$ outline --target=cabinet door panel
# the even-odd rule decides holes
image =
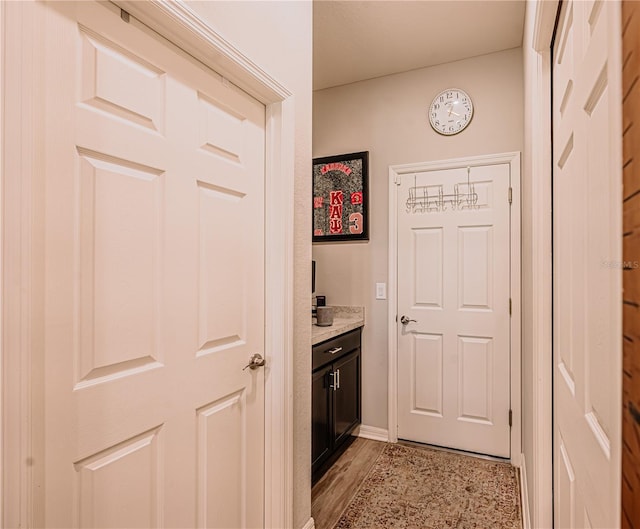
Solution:
[[[331,427],[331,393],[333,389],[329,387],[330,373],[333,372],[330,365],[312,374],[312,466],[314,469],[328,456],[330,448],[332,436]]]
[[[342,358],[333,364],[334,371],[339,382],[339,387],[334,393],[334,446],[340,444],[347,438],[351,431],[360,421],[360,349]]]

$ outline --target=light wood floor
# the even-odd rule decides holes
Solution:
[[[311,509],[316,529],[332,529],[353,497],[384,447],[386,443],[361,438],[357,438],[347,449],[327,472],[315,485],[312,489],[312,505]]]

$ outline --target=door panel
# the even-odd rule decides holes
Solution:
[[[242,506],[238,499],[243,497],[243,491],[246,487],[243,469],[247,463],[244,451],[238,445],[238,440],[243,438],[243,429],[247,419],[245,396],[244,392],[237,392],[197,410],[198,432],[198,446],[197,463],[198,483],[197,487],[198,527],[213,527],[218,528],[243,527],[245,522]]]
[[[313,423],[312,428],[312,465],[314,465],[326,456],[330,450],[331,432],[329,431],[332,423],[332,413],[330,392],[334,391],[329,386],[329,382],[330,374],[334,372],[331,364],[325,368],[317,372],[312,375],[312,401],[313,405],[312,414],[312,419]]]
[[[492,421],[492,391],[493,385],[492,374],[493,356],[492,352],[493,340],[488,338],[465,336],[458,336],[459,385],[458,390],[459,416],[460,420],[468,420],[473,422],[482,421],[490,425]]]
[[[509,203],[510,169],[508,164],[423,172],[412,175],[403,175],[398,194],[398,315],[414,320],[405,325],[398,321],[398,437],[407,439],[505,457],[510,457],[510,322],[509,307],[510,285],[510,210]]]
[[[491,310],[491,297],[493,293],[492,282],[492,272],[493,260],[492,251],[493,247],[492,236],[492,226],[475,226],[471,227],[458,227],[458,259],[459,309],[484,309]]]
[[[264,177],[265,107],[137,22],[124,23],[114,5],[86,2],[38,4],[47,19],[46,210],[46,325],[45,362],[46,488],[45,521],[47,527],[256,527],[264,526],[264,369],[242,371],[252,353],[264,353]]]
[[[619,525],[616,491],[619,473],[616,453],[619,449],[618,371],[613,370],[620,350],[615,321],[619,308],[616,276],[620,274],[616,244],[617,224],[612,206],[617,197],[611,169],[615,164],[611,136],[622,132],[612,129],[613,118],[621,98],[612,88],[619,72],[614,72],[610,58],[617,48],[610,46],[609,30],[615,26],[616,39],[620,30],[616,2],[563,2],[556,34],[553,55],[553,122],[554,160],[553,175],[554,313],[554,448],[555,516],[560,528],[615,527]]]
[[[159,299],[160,229],[161,200],[164,190],[165,176],[147,167],[128,167],[125,161],[78,149],[77,197],[73,206],[80,214],[76,228],[78,236],[77,268],[83,271],[81,276],[79,309],[76,387],[80,388],[146,369],[159,367],[163,361],[156,310]]]
[[[430,228],[416,229],[412,230],[416,269],[424,272],[415,276],[415,290],[414,305],[427,307],[442,308],[443,298],[443,267],[442,263],[443,227]]]
[[[412,337],[412,370],[411,387],[413,398],[412,406],[415,411],[434,415],[441,417],[443,413],[443,336],[439,334],[414,333]]]
[[[356,351],[342,358],[333,364],[334,371],[336,374],[338,387],[334,394],[334,411],[335,423],[334,441],[337,445],[342,442],[346,436],[347,432],[356,424],[360,422],[360,389],[359,385],[360,377],[360,350]],[[336,378],[333,379],[335,384]]]
[[[164,130],[164,116],[163,105],[165,85],[165,72],[138,56],[130,50],[125,50],[116,46],[88,28],[80,27],[81,41],[81,87],[80,104],[88,106],[163,134]],[[128,79],[131,83],[121,83],[120,79]]]
[[[79,520],[81,527],[93,527],[97,525],[103,527],[157,527],[162,519],[162,491],[159,485],[158,472],[161,468],[160,453],[162,441],[161,430],[156,429],[142,434],[76,463],[75,470],[78,475],[76,482],[78,488],[77,497],[82,507]]]

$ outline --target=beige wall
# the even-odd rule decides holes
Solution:
[[[366,323],[363,334],[363,424],[387,429],[387,335],[387,301],[375,300],[375,282],[388,282],[388,169],[390,165],[523,150],[523,77],[522,50],[518,48],[461,61],[314,92],[313,111],[313,157],[368,150],[370,155],[370,242],[354,244],[337,243],[313,245],[313,255],[317,262],[317,278],[316,293],[327,295],[327,304],[364,305],[366,309]],[[427,115],[428,104],[438,92],[449,87],[459,87],[468,92],[474,102],[475,112],[470,126],[460,134],[452,137],[440,136],[431,129]]]
[[[311,341],[310,336],[310,302],[311,219],[310,215],[311,177],[312,13],[311,1],[282,2],[274,1],[217,1],[213,2],[189,1],[189,6],[205,18],[212,27],[293,93],[295,101],[295,170],[294,205],[295,209],[294,232],[294,315],[294,429],[294,528],[301,528],[310,519],[310,429],[311,425],[310,408]]]

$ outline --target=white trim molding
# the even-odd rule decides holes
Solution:
[[[33,409],[39,410],[41,395],[39,363],[31,360],[41,344],[32,344],[33,337],[38,337],[38,307],[32,305],[38,275],[32,276],[32,263],[41,258],[42,243],[32,232],[33,215],[38,215],[35,180],[42,153],[38,110],[44,103],[44,84],[38,80],[45,67],[40,38],[42,21],[32,16],[32,11],[42,14],[41,4],[33,2],[2,2],[0,6],[2,49],[14,51],[2,55],[1,87],[2,189],[2,303],[0,364],[2,473],[0,527],[41,527],[41,493],[39,469],[23,462],[42,459],[36,440],[41,436],[39,421],[32,416]],[[113,2],[132,16],[132,22],[141,23],[175,44],[266,105],[266,205],[266,260],[265,354],[269,367],[265,375],[265,528],[293,527],[293,210],[295,103],[290,91],[216,32],[182,1],[156,0],[141,2],[123,0]],[[10,411],[4,408],[5,403],[11,403]]]
[[[527,485],[526,463],[524,454],[521,454],[519,473],[519,482],[521,505],[522,524],[524,529],[531,529],[531,524],[529,504],[529,497]]]
[[[521,228],[521,201],[520,197],[521,157],[519,152],[510,152],[445,160],[389,166],[389,262],[388,349],[388,368],[389,372],[388,385],[388,408],[389,440],[394,443],[398,441],[397,418],[397,359],[398,355],[397,342],[397,275],[397,191],[396,178],[401,175],[425,171],[440,170],[498,164],[509,164],[513,201],[510,212],[511,226],[511,266],[510,289],[512,301],[512,311],[510,341],[511,376],[510,397],[513,420],[510,436],[510,445],[511,463],[518,467],[522,451],[521,426],[522,422],[521,405],[521,244],[520,236]]]
[[[554,30],[556,17],[559,6],[559,0],[547,0],[543,1],[535,1],[534,28],[531,43],[531,47],[535,50],[542,53],[549,52]],[[529,4],[527,8],[532,7]]]
[[[359,437],[372,440],[385,442],[389,442],[389,431],[386,429],[370,426],[364,425],[360,425],[355,435]]]
[[[527,344],[523,344],[525,353],[531,355],[532,373],[522,373],[528,378],[532,393],[529,397],[532,401],[530,438],[523,440],[523,450],[529,457],[524,478],[530,481],[531,487],[527,489],[528,509],[532,526],[541,529],[550,529],[553,525],[552,412],[552,268],[551,167],[551,56],[550,51],[559,0],[540,1],[528,0],[523,45],[525,76],[525,113],[524,120],[525,138],[523,176],[528,203],[526,224],[530,232],[524,234],[523,242],[530,244],[531,261],[527,264],[528,271],[524,278],[529,287],[524,289],[527,297],[524,311],[528,318],[530,331],[526,334]]]
[[[276,103],[284,100],[292,95],[286,88],[212,28],[182,0],[147,0],[143,2],[136,0],[114,0],[113,3],[208,66],[265,104]]]
[[[277,205],[266,210],[266,265],[265,349],[268,366],[265,377],[265,528],[291,527],[293,523],[293,290],[293,201],[294,147],[293,101],[287,100],[267,106],[267,169],[266,204]],[[290,199],[283,202],[283,197]]]
[[[34,225],[41,223],[44,209],[40,200],[43,183],[38,178],[42,173],[43,156],[35,147],[42,139],[41,118],[44,106],[42,15],[33,2],[2,2],[2,53],[0,132],[2,138],[1,203],[2,293],[0,369],[2,451],[0,471],[2,515],[0,527],[41,527],[34,507],[43,493],[41,468],[34,464],[43,455],[36,440],[43,434],[41,421],[34,420],[42,403],[42,374],[37,364],[43,332],[41,315],[42,299],[39,303],[31,296],[33,288],[41,287],[41,279],[33,263],[44,250],[39,234],[34,231]]]

